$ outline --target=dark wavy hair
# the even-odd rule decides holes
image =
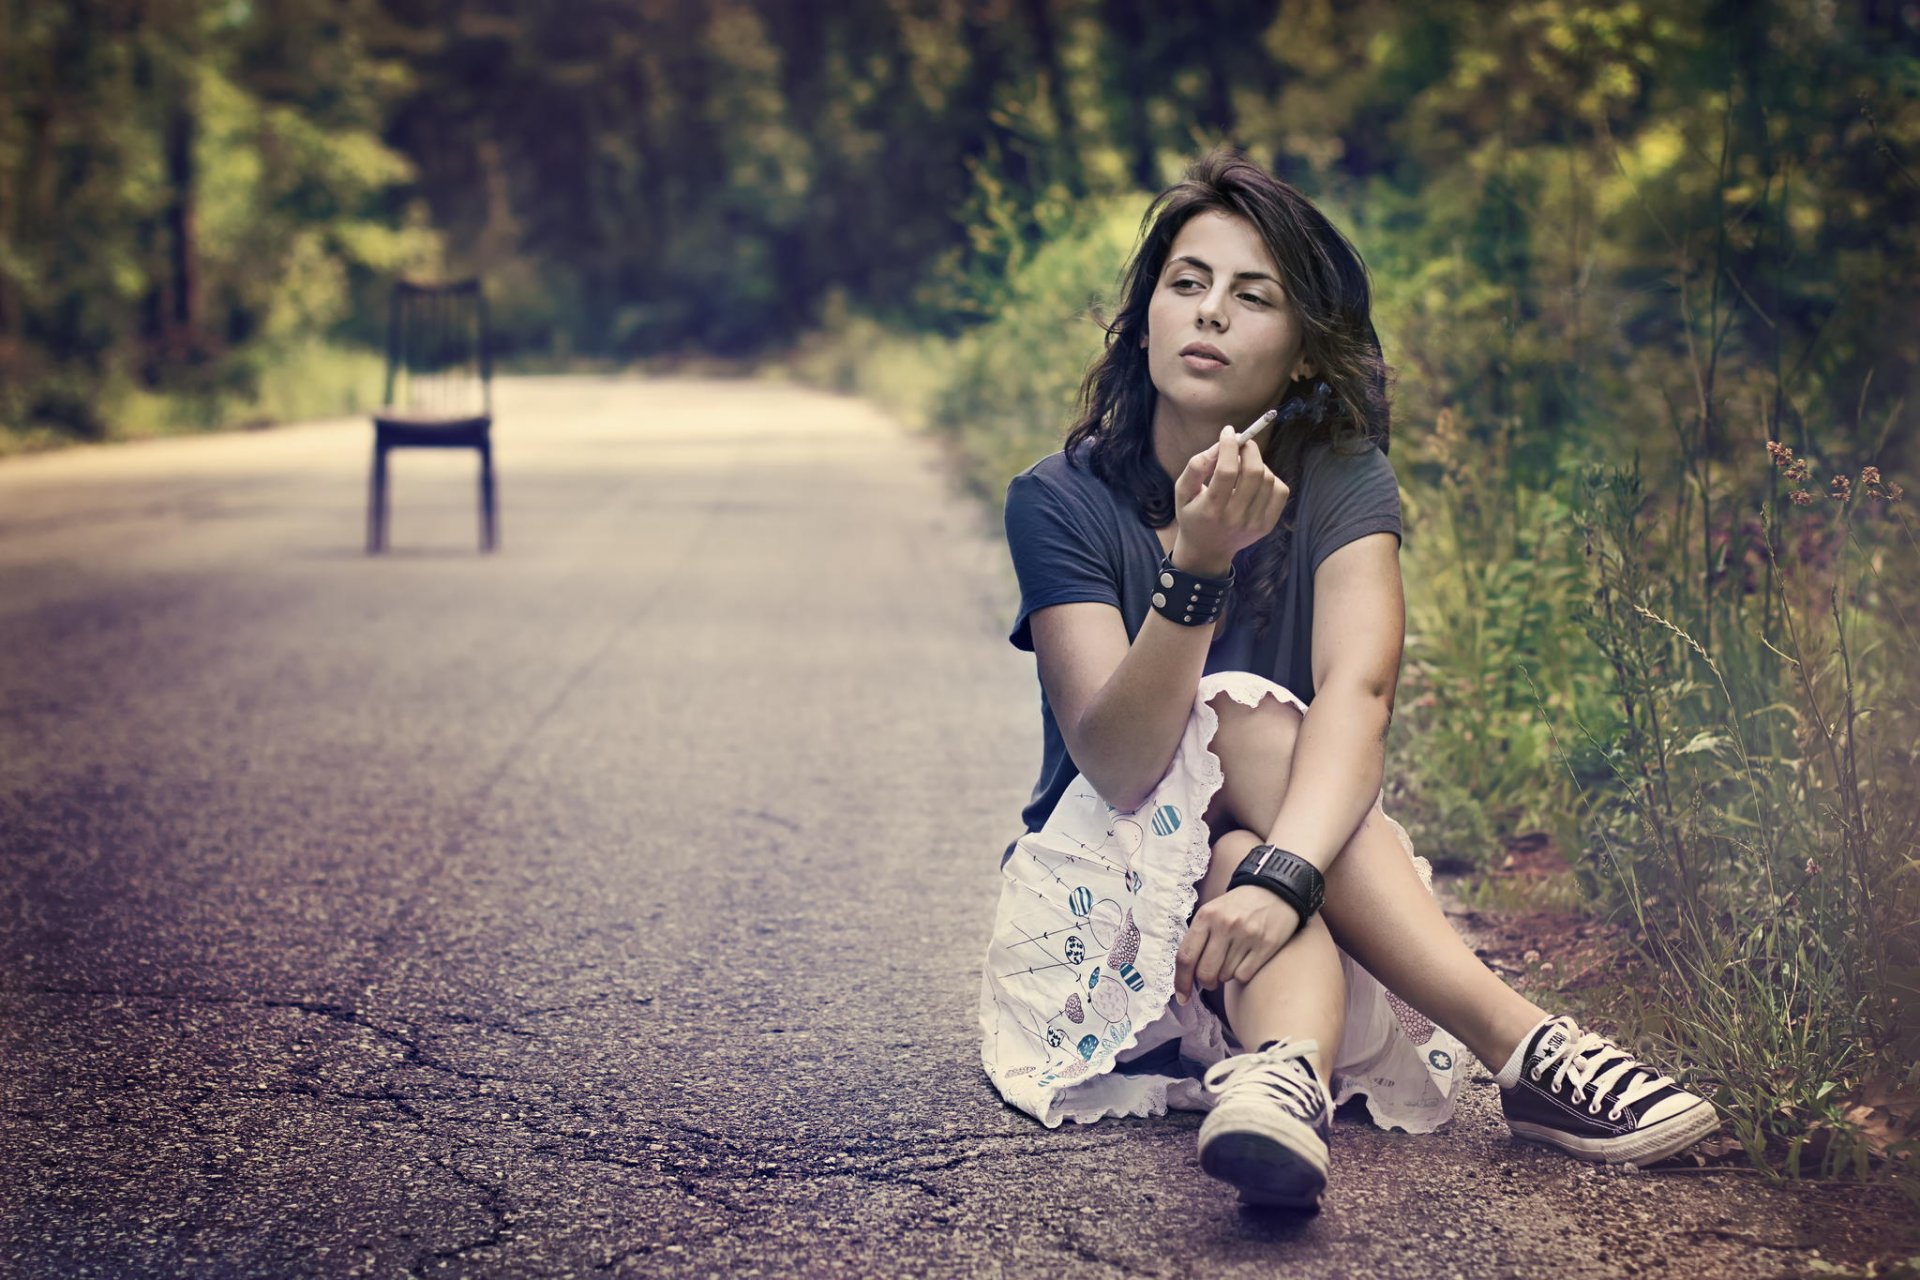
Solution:
[[[1315,377],[1290,384],[1280,403],[1281,416],[1263,436],[1262,458],[1293,492],[1274,532],[1237,555],[1233,604],[1252,608],[1258,633],[1268,630],[1287,569],[1305,450],[1325,441],[1341,452],[1363,453],[1372,445],[1387,453],[1390,445],[1389,373],[1370,316],[1372,285],[1356,248],[1300,191],[1233,151],[1219,150],[1194,162],[1181,181],[1158,194],[1142,218],[1142,239],[1123,274],[1117,312],[1105,323],[1105,350],[1088,369],[1079,394],[1080,415],[1065,441],[1068,461],[1087,464],[1107,484],[1133,497],[1142,521],[1155,530],[1174,522],[1174,485],[1156,458],[1151,428],[1157,396],[1140,339],[1146,328],[1149,304],[1179,230],[1196,214],[1215,210],[1244,218],[1255,227],[1279,268],[1282,285],[1303,331],[1303,354],[1316,367]]]

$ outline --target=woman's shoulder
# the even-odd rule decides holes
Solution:
[[[1037,460],[1010,480],[1008,488],[1009,501],[1020,491],[1030,496],[1042,494],[1076,503],[1092,503],[1103,506],[1111,505],[1111,490],[1093,471],[1083,451],[1069,456],[1065,450],[1058,450]]]
[[[1363,437],[1317,441],[1306,446],[1301,457],[1302,484],[1308,491],[1316,487],[1315,482],[1324,490],[1350,490],[1354,488],[1384,488],[1397,486],[1396,474],[1385,452],[1374,442]]]
[[[1374,467],[1387,462],[1386,454],[1377,443],[1363,436],[1351,436],[1312,441],[1305,446],[1301,454],[1304,472],[1327,467]]]

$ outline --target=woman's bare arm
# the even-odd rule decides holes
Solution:
[[[1184,730],[1217,623],[1188,627],[1150,611],[1130,645],[1119,610],[1105,603],[1071,603],[1038,610],[1030,618],[1040,678],[1074,764],[1108,802],[1123,810],[1136,809],[1167,770]],[[1236,432],[1228,426],[1219,442],[1193,457],[1174,485],[1177,531],[1171,557],[1176,568],[1205,577],[1224,576],[1237,552],[1275,527],[1289,497],[1288,487],[1268,470],[1254,441],[1235,444]]]
[[[1104,603],[1070,603],[1044,608],[1031,615],[1033,641],[1041,680],[1074,763],[1105,800],[1122,810],[1138,808],[1170,764],[1188,720],[1215,625],[1187,627],[1151,612],[1130,646],[1120,611]]]
[[[1297,739],[1286,792],[1270,828],[1262,834],[1268,842],[1301,855],[1323,871],[1330,867],[1369,811],[1382,786],[1386,735],[1393,705],[1404,640],[1404,596],[1395,534],[1381,532],[1358,538],[1326,557],[1315,575],[1312,647],[1315,693]]]

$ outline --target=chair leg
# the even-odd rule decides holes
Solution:
[[[496,496],[492,454],[490,442],[483,441],[479,447],[481,459],[482,551],[492,552],[496,545]]]
[[[388,483],[387,464],[387,448],[377,440],[374,447],[370,484],[367,543],[368,554],[380,553],[384,548],[386,539],[387,487]]]

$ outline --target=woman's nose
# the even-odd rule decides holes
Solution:
[[[1224,328],[1225,310],[1224,306],[1225,298],[1215,291],[1209,290],[1199,298],[1196,313],[1196,323],[1203,328],[1209,325],[1215,328]]]

